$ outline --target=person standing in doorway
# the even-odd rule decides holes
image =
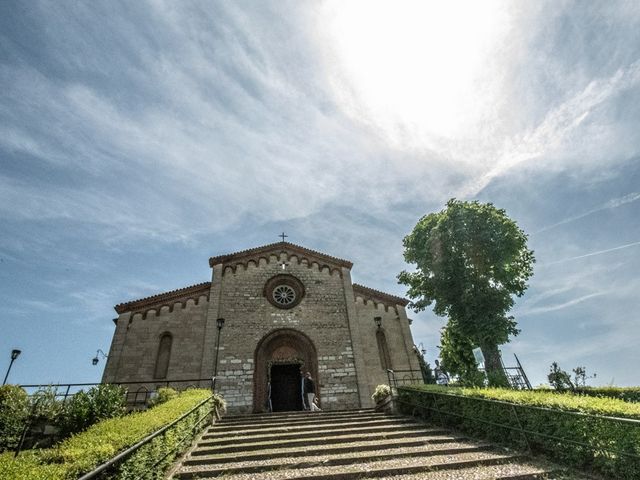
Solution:
[[[307,398],[307,403],[311,411],[318,411],[320,410],[314,402],[315,398],[315,384],[311,376],[310,372],[306,372],[304,382],[304,390],[306,394]]]
[[[303,410],[310,410],[310,408],[307,402],[306,378],[305,374],[301,368],[300,373],[300,382],[301,386],[300,388],[302,404]]]

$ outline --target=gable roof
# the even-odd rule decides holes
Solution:
[[[268,255],[273,253],[278,254],[284,252],[288,254],[295,254],[301,258],[336,267],[345,267],[349,269],[353,266],[352,262],[335,257],[284,241],[274,243],[229,254],[212,257],[209,260],[210,268],[218,264],[243,263],[252,260],[257,261],[261,257],[268,257]]]
[[[144,312],[153,308],[159,308],[166,305],[171,308],[175,303],[179,302],[183,303],[190,299],[196,300],[202,295],[209,296],[209,292],[211,285],[211,281],[202,283],[139,299],[119,304],[114,307],[117,313],[120,314],[130,311],[134,313]]]

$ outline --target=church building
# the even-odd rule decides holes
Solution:
[[[198,384],[196,380],[216,377],[216,391],[224,397],[231,413],[296,410],[302,409],[300,372],[311,372],[322,409],[335,410],[372,407],[371,395],[378,384],[388,383],[387,369],[418,376],[420,368],[405,307],[409,303],[405,299],[351,282],[351,262],[283,241],[251,249],[210,258],[211,281],[116,305],[116,326],[102,382],[146,382],[150,390],[170,380]]]

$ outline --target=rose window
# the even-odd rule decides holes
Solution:
[[[291,309],[298,305],[302,300],[305,295],[305,288],[301,281],[294,276],[289,274],[279,274],[269,279],[265,284],[263,292],[264,297],[274,306],[281,309]]]
[[[296,292],[291,286],[287,285],[277,285],[273,290],[272,296],[274,301],[279,305],[288,306],[295,302],[296,296]]]

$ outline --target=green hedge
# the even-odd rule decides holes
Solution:
[[[597,397],[605,397],[619,399],[627,402],[640,403],[640,387],[583,387],[576,389],[575,394]]]
[[[54,448],[23,453],[15,461],[11,453],[0,454],[0,480],[62,480],[78,478],[82,474],[90,471],[147,436],[174,421],[210,397],[210,390],[187,390],[175,398],[148,410],[99,422],[83,432],[67,439]],[[161,459],[186,436],[185,448],[201,428],[205,428],[206,422],[196,428],[197,421],[207,415],[214,405],[223,408],[224,402],[219,396],[213,396],[193,413],[182,420],[164,434],[157,437],[119,465],[117,473],[109,478],[125,479],[134,478],[162,478],[164,471],[174,460],[176,454],[167,456],[157,468],[148,468]]]
[[[607,398],[593,398],[568,394],[492,389],[453,388],[426,385],[418,387],[398,387],[400,408],[402,412],[421,416],[426,419],[459,429],[470,434],[487,438],[491,441],[513,445],[520,448],[530,447],[534,453],[544,453],[560,461],[579,468],[595,471],[609,478],[626,479],[640,479],[640,424],[632,419],[640,420],[640,405]],[[528,431],[526,438],[518,428]]]
[[[560,392],[554,389],[548,387],[544,388],[536,388],[533,392],[546,393],[563,393],[593,397],[617,399],[627,402],[636,403],[640,403],[640,387],[587,387],[579,387],[574,390],[567,390]]]

